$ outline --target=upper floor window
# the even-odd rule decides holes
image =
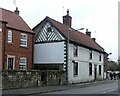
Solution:
[[[21,33],[20,40],[20,46],[25,47],[27,47],[27,38],[28,38],[27,34]]]
[[[78,47],[75,43],[73,50],[73,54],[75,58],[76,57],[78,56]]]
[[[73,67],[74,71],[73,69],[73,75],[76,76],[78,75],[78,62],[73,61]]]
[[[89,59],[92,59],[92,50],[89,50]]]
[[[22,70],[26,70],[27,59],[25,57],[21,57],[19,63],[19,69]]]
[[[8,43],[12,43],[12,31],[10,30],[8,30]]]
[[[101,61],[101,53],[99,53],[99,61]]]

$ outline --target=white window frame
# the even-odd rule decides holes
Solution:
[[[12,43],[12,31],[10,30],[8,30],[8,43]]]
[[[24,33],[21,33],[20,38],[20,46],[25,47],[27,47],[28,39],[28,35]],[[22,38],[22,36],[23,36],[23,37]]]
[[[27,58],[23,57],[20,57],[19,62],[19,69],[22,70],[26,70],[27,68]],[[26,60],[22,62],[21,61],[21,60]]]

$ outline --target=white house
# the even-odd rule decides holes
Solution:
[[[35,35],[34,54],[34,67],[35,69],[52,70],[62,70],[66,71],[67,75],[67,79],[69,83],[76,83],[94,80],[97,79],[103,79],[104,77],[104,56],[105,52],[103,48],[98,44],[96,43],[95,38],[91,38],[91,31],[90,33],[87,29],[86,32],[86,34],[80,32],[76,30],[71,27],[72,18],[73,17],[69,16],[69,9],[66,16],[63,16],[63,24],[49,17],[47,17],[37,25],[33,28],[33,32],[34,31],[36,35]]]

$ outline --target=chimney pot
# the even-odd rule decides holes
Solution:
[[[92,39],[95,43],[96,39],[96,38],[92,38]]]
[[[86,32],[86,35],[90,37],[91,37],[91,32],[89,31],[90,32]]]
[[[88,32],[88,29],[86,29],[86,32]]]
[[[14,9],[15,14],[19,15],[19,11],[17,6],[15,11]]]

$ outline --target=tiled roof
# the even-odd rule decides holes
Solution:
[[[21,16],[18,15],[11,11],[1,8],[0,9],[0,15],[1,13],[0,17],[1,16],[3,17],[1,18],[0,19],[2,19],[2,21],[4,21],[8,22],[7,27],[8,27],[20,30],[28,32],[33,33],[32,29],[31,29],[21,17]]]
[[[46,19],[52,23],[61,33],[62,34],[66,37],[64,38],[69,38],[69,40],[77,43],[83,46],[96,50],[102,52],[106,52],[104,50],[99,44],[92,40],[92,38],[91,38],[85,34],[78,31],[72,28],[70,28],[64,24],[61,23],[49,17],[46,17]]]

